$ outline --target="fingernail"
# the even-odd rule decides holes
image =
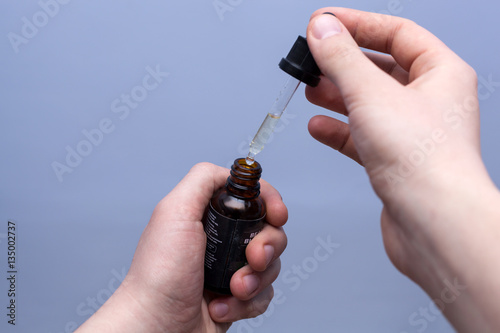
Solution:
[[[216,317],[221,318],[227,315],[229,311],[229,306],[225,303],[219,302],[221,303],[215,303],[217,304],[213,305],[213,310]]]
[[[248,274],[250,275],[246,275],[243,279],[246,291],[248,295],[252,294],[258,287],[259,285],[259,281],[258,277],[253,274]]]
[[[265,245],[264,248],[266,259],[266,266],[268,266],[273,258],[274,256],[274,250],[273,246],[269,245]]]
[[[314,22],[312,29],[312,33],[314,37],[321,40],[332,36],[338,34],[343,30],[338,19],[331,13],[326,13],[319,16]]]

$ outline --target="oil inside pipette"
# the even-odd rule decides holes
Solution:
[[[251,166],[254,162],[256,155],[262,151],[265,145],[271,137],[274,130],[281,116],[276,114],[268,113],[252,141],[251,140],[249,152],[246,158],[246,163]]]

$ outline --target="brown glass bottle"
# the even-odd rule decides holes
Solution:
[[[265,204],[260,196],[260,180],[262,169],[258,161],[249,166],[243,157],[235,160],[225,186],[217,191],[212,198],[203,222],[205,231],[207,235],[207,244],[205,258],[205,288],[214,292],[225,294],[231,294],[229,286],[230,279],[235,272],[246,264],[245,250],[248,244],[263,228],[266,209]]]

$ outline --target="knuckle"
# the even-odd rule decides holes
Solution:
[[[400,29],[414,29],[422,27],[414,21],[410,19],[404,18],[394,18],[392,19],[397,19],[400,27],[402,28]]]
[[[273,269],[273,274],[271,277],[271,283],[275,281],[278,277],[281,270],[281,260],[282,259],[278,258],[272,263]]]
[[[282,246],[283,251],[285,250],[288,244],[288,239],[287,235],[284,230],[284,228],[280,227],[280,232],[281,236]]]
[[[468,63],[464,63],[464,74],[468,77],[471,82],[473,82],[474,86],[477,86],[478,78],[476,70],[470,65]]]
[[[329,57],[345,62],[349,62],[360,52],[359,49],[355,48],[354,46],[347,43],[339,43],[339,44],[331,46],[329,52]]]
[[[190,172],[201,172],[205,173],[207,172],[214,167],[214,165],[208,162],[200,162],[196,164],[191,168]]]
[[[467,89],[476,89],[478,82],[478,77],[475,69],[457,56],[456,58],[448,63],[447,66],[443,66],[444,71],[449,79]]]
[[[248,319],[249,318],[253,318],[258,316],[264,313],[267,309],[274,296],[274,290],[271,285],[269,288],[268,288],[263,292],[264,294],[262,298],[258,298],[254,299],[248,303],[247,310]]]

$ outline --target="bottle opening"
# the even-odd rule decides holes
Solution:
[[[255,161],[255,159],[247,156],[246,158],[240,158],[235,161],[235,165],[242,167],[247,170],[250,171],[256,171],[260,169],[261,169],[261,167],[259,163]]]
[[[249,156],[246,157],[245,161],[248,166],[252,166],[254,164],[255,160],[253,156],[250,156],[250,153]]]
[[[244,198],[250,198],[257,197],[260,192],[260,186],[259,181],[262,171],[261,165],[255,161],[252,165],[248,165],[245,158],[240,158],[235,160],[231,168],[230,175],[228,178],[226,183],[228,190],[232,192],[234,196]]]

